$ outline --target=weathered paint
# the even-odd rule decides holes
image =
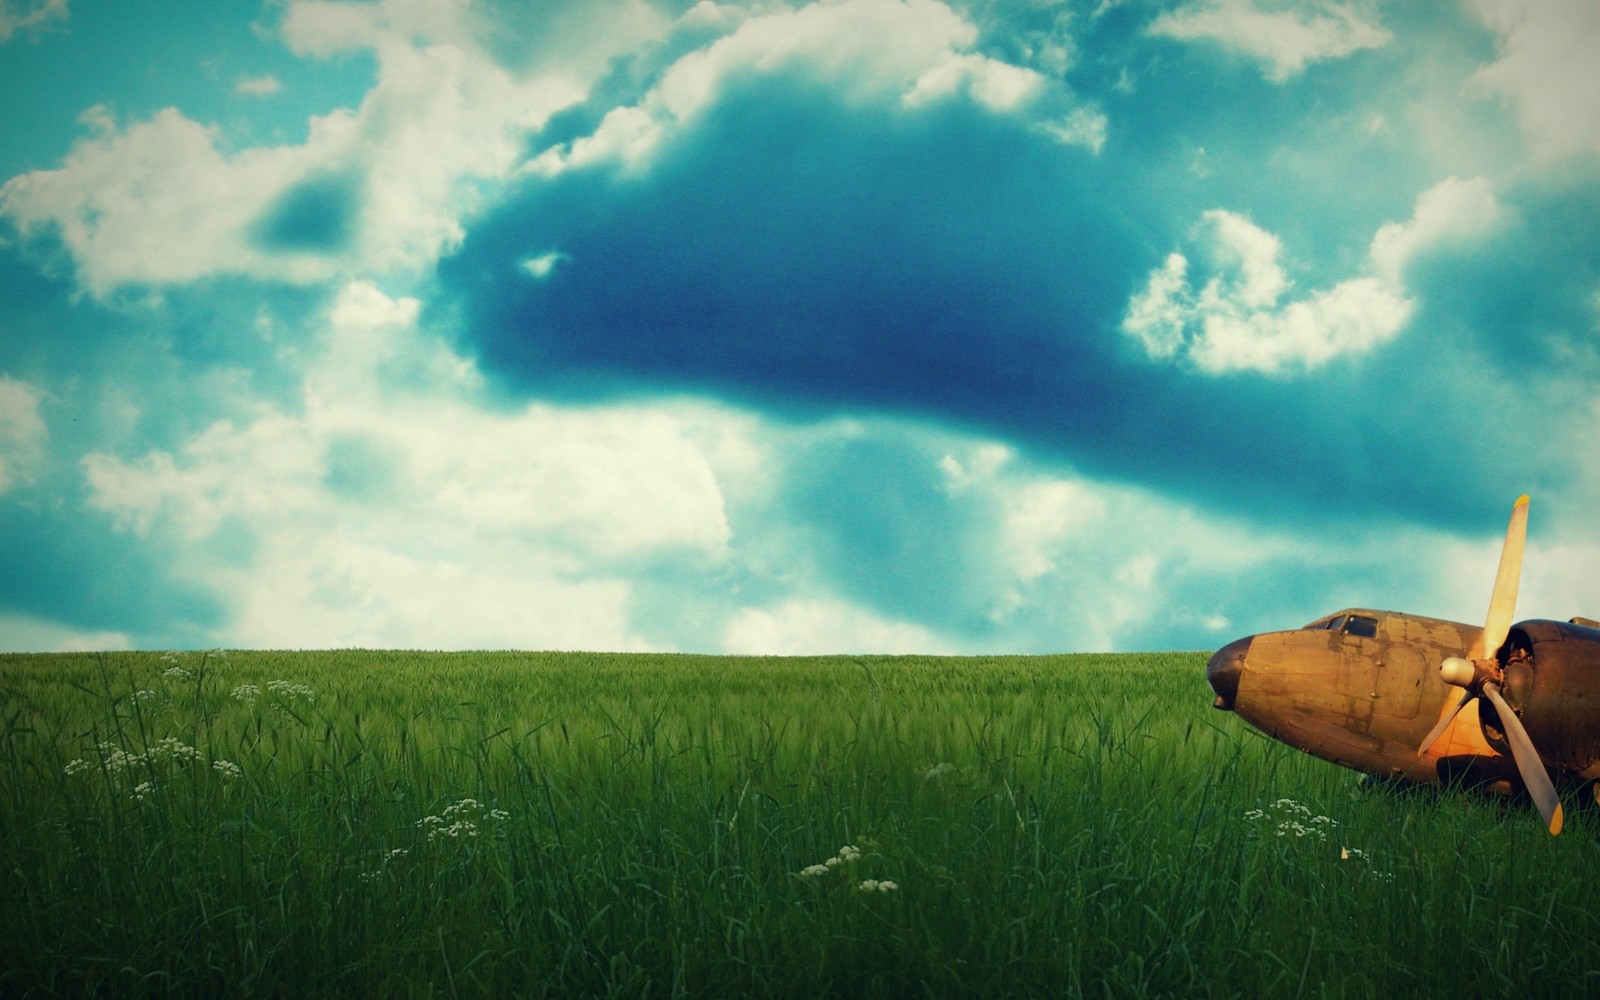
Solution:
[[[1403,613],[1354,608],[1321,618],[1302,629],[1259,634],[1220,649],[1208,668],[1219,703],[1265,733],[1320,758],[1362,771],[1416,782],[1435,783],[1468,773],[1474,780],[1517,779],[1516,767],[1490,708],[1474,697],[1437,741],[1419,758],[1417,747],[1436,723],[1454,709],[1463,692],[1440,679],[1437,668],[1447,657],[1477,654],[1481,645],[1482,627]],[[1600,630],[1581,624],[1531,620],[1516,624],[1500,654],[1506,675],[1505,696],[1558,783],[1600,778]],[[1318,626],[1351,615],[1377,619],[1376,635],[1368,637]]]

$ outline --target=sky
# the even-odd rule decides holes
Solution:
[[[1600,616],[1600,115],[1600,5],[1590,0],[854,0],[730,3],[647,0],[165,0],[0,0],[0,650],[322,647],[977,654],[1198,649],[1356,605],[1481,621],[1512,501],[1532,494],[1521,617]]]

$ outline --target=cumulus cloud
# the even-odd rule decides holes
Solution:
[[[1600,6],[1586,0],[1471,0],[1479,19],[1498,36],[1498,59],[1479,71],[1474,79],[1480,86],[1503,97],[1515,110],[1522,125],[1538,147],[1550,153],[1600,152],[1600,86],[1596,86],[1595,53],[1600,50]]]
[[[946,654],[956,652],[948,640],[919,625],[885,620],[850,604],[834,600],[793,599],[771,607],[743,609],[735,613],[727,625],[721,640],[723,652],[739,655],[815,655],[863,652],[890,654]]]
[[[425,394],[407,393],[385,379],[393,361],[418,358],[434,348],[414,329],[415,301],[389,298],[368,283],[348,285],[329,312],[324,343],[307,373],[300,412],[268,411],[246,425],[219,422],[174,451],[156,450],[134,459],[93,452],[83,463],[93,507],[110,515],[123,532],[169,538],[193,574],[229,596],[234,617],[229,634],[250,645],[414,644],[639,647],[626,625],[627,575],[614,567],[667,554],[715,562],[725,550],[729,533],[703,425],[716,417],[690,408],[625,406],[599,411],[535,405],[504,413],[476,403],[468,365],[455,386],[436,375]],[[231,533],[247,537],[251,554],[244,564],[207,558],[208,546]]]
[[[57,22],[64,22],[68,16],[68,0],[0,0],[0,43],[4,43],[21,31],[38,30]]]
[[[582,84],[565,76],[513,77],[476,47],[418,39],[415,26],[370,21],[391,7],[413,8],[397,2],[389,5],[312,4],[335,21],[359,20],[371,30],[340,33],[303,26],[300,6],[292,7],[283,29],[293,43],[316,52],[342,42],[372,46],[378,60],[378,81],[358,108],[313,118],[305,144],[227,151],[219,132],[170,108],[119,129],[104,112],[90,116],[99,129],[76,144],[60,167],[17,176],[0,188],[0,213],[26,237],[54,237],[71,253],[81,286],[100,296],[128,284],[167,284],[227,273],[302,284],[364,273],[411,272],[426,266],[462,236],[460,219],[476,202],[475,182],[507,175],[518,160],[522,136],[583,94]]]
[[[45,393],[28,383],[0,373],[0,495],[28,480],[41,460],[48,431],[39,408]]]
[[[886,102],[913,109],[960,96],[999,114],[1029,106],[1053,87],[1040,73],[971,51],[979,36],[975,26],[937,0],[843,0],[837,3],[814,3],[796,9],[780,8],[739,19],[733,31],[678,59],[638,103],[611,109],[592,134],[543,152],[527,169],[548,175],[598,162],[616,162],[630,169],[643,169],[663,141],[712,106],[730,85],[751,76],[799,72],[829,87],[845,104]],[[1105,135],[1104,117],[1081,106],[1039,123],[1061,142],[1100,148]],[[690,16],[705,21],[703,5],[691,11]]]
[[[1149,26],[1150,33],[1184,41],[1209,40],[1261,62],[1267,78],[1281,83],[1302,72],[1309,63],[1343,57],[1357,51],[1384,46],[1392,35],[1355,4],[1320,0],[1293,4],[1275,9],[1263,9],[1260,0],[1201,0],[1160,16]]]
[[[1285,300],[1293,284],[1282,264],[1282,241],[1241,215],[1217,208],[1203,214],[1199,235],[1215,271],[1197,291],[1192,284],[1189,258],[1175,251],[1148,276],[1144,289],[1131,298],[1121,324],[1122,332],[1139,343],[1152,360],[1184,360],[1211,374],[1243,370],[1280,374],[1309,371],[1341,356],[1365,353],[1400,333],[1415,307],[1404,286],[1404,267],[1412,258],[1443,241],[1467,239],[1492,227],[1501,211],[1488,180],[1449,178],[1419,196],[1411,219],[1381,226],[1368,250],[1369,272],[1302,297]]]

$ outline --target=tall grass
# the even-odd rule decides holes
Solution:
[[[7,874],[0,923],[0,995],[842,996],[1140,996],[1597,995],[1600,961],[1593,950],[1598,858],[1592,818],[1580,814],[1562,838],[1549,838],[1525,809],[1463,796],[1363,793],[1351,773],[1301,756],[1210,710],[1201,654],[991,658],[733,658],[572,654],[235,653],[0,656],[0,858]]]

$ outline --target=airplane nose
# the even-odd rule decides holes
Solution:
[[[1216,696],[1212,707],[1222,710],[1233,710],[1246,654],[1251,642],[1251,638],[1247,637],[1232,642],[1217,650],[1210,659],[1207,666],[1207,679]]]

